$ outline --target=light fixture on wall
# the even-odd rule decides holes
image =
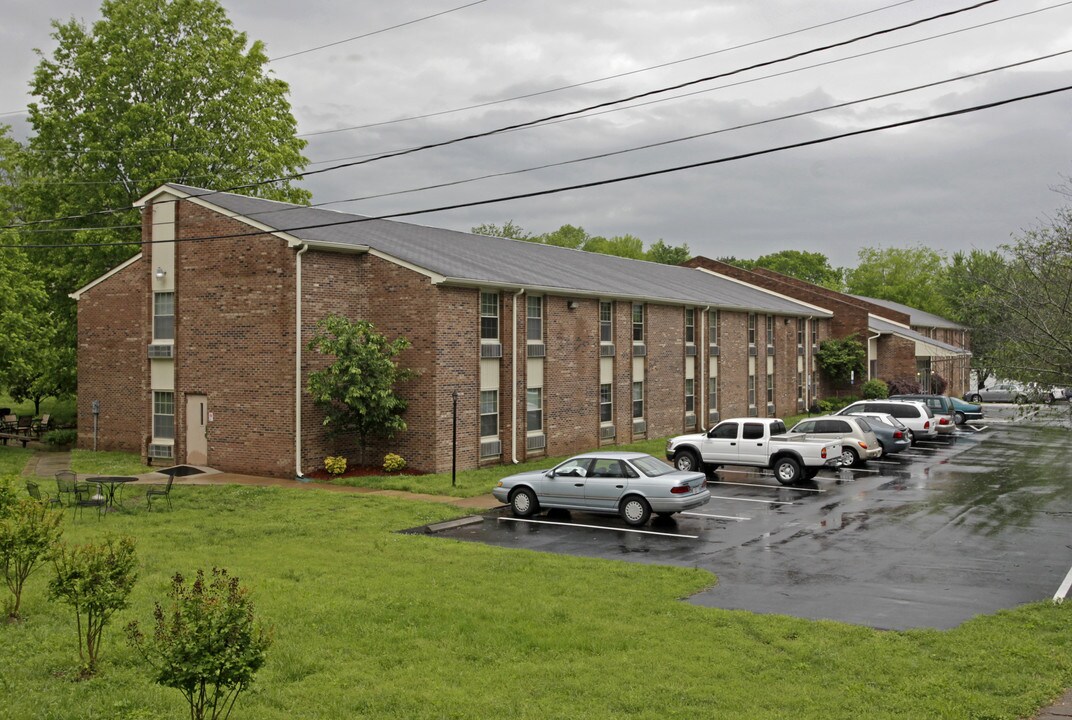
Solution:
[[[577,301],[573,300],[568,300],[567,305],[568,309],[573,310],[577,309],[578,305]]]
[[[158,266],[155,271],[155,277],[159,280],[163,280],[166,274],[166,272],[163,268]]]

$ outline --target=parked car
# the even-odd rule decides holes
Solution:
[[[912,440],[913,444],[925,439],[934,439],[938,433],[933,411],[924,403],[918,401],[904,400],[887,400],[863,400],[851,404],[836,413],[840,415],[853,414],[860,411],[869,412],[887,413],[898,419],[912,431]]]
[[[789,485],[799,480],[812,478],[824,467],[835,467],[841,463],[841,442],[816,439],[787,433],[785,422],[776,418],[733,418],[722,421],[705,433],[695,433],[671,438],[666,445],[666,456],[680,470],[702,469],[707,473],[723,465],[736,465],[771,468],[781,484]]]
[[[882,448],[867,419],[857,416],[839,416],[833,415],[806,419],[799,422],[791,429],[790,433],[801,433],[808,437],[816,437],[840,440],[842,444],[841,456],[842,466],[857,466],[882,455]]]
[[[910,447],[912,442],[912,432],[900,420],[886,413],[875,413],[859,412],[852,415],[866,418],[871,428],[874,432],[882,448],[884,456],[898,453]]]
[[[1053,403],[1060,391],[1054,388],[1049,388],[1033,385],[1022,385],[1018,383],[998,383],[989,387],[982,387],[965,395],[965,400],[976,403],[985,402],[1011,402],[1019,404],[1031,402]]]
[[[606,514],[617,514],[630,526],[640,526],[647,522],[652,512],[664,517],[704,505],[710,498],[704,473],[680,471],[647,454],[632,452],[595,452],[571,458],[549,470],[530,471],[509,476],[499,481],[491,493],[499,500],[508,504],[516,517],[528,517],[546,508],[556,508]]]
[[[958,425],[963,425],[965,422],[983,420],[983,409],[981,405],[967,402],[955,397],[950,397],[954,410],[954,422]]]
[[[945,395],[929,394],[899,394],[890,396],[889,400],[913,400],[923,402],[932,409],[937,425],[938,434],[952,434],[956,429],[955,413],[951,398]]]

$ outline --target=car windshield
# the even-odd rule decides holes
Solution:
[[[645,455],[640,457],[631,459],[628,461],[648,477],[656,477],[674,472],[674,468],[649,455]]]

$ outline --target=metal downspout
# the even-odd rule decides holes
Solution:
[[[705,341],[705,332],[710,323],[709,318],[710,306],[706,306],[701,313],[700,341],[697,351],[697,369],[701,377],[698,408],[696,412],[698,429],[706,431],[706,421],[700,422],[701,415],[709,417],[711,413],[704,403],[706,388],[709,377],[709,368],[706,368],[703,358],[707,357],[707,362],[710,362],[709,356],[704,352],[707,348]]]
[[[295,353],[295,479],[300,480],[306,479],[302,472],[301,444],[302,434],[301,372],[302,336],[302,256],[308,249],[308,245],[302,244],[296,254],[296,323],[295,332],[296,336]]]
[[[512,436],[511,445],[512,464],[518,464],[517,453],[517,390],[518,372],[517,351],[518,343],[517,320],[517,304],[519,297],[525,292],[523,287],[514,294],[512,306],[513,351],[512,356],[512,413],[511,432]]]
[[[875,335],[871,336],[867,338],[868,357],[867,372],[867,376],[868,380],[874,379],[870,376],[871,371],[871,363],[872,357],[870,341],[881,337],[882,333],[880,332]]]

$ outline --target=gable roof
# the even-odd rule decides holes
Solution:
[[[884,307],[904,313],[910,317],[910,323],[915,326],[941,328],[961,330],[967,329],[966,327],[940,316],[917,309],[903,304],[888,300],[872,298],[859,295],[852,295],[852,297]]]
[[[371,250],[394,261],[427,271],[446,284],[526,288],[555,293],[609,297],[753,311],[795,316],[828,317],[830,313],[754,286],[685,267],[666,265],[516,240],[474,234],[390,220],[370,219],[364,216],[168,183],[139,201],[141,205],[160,193],[169,193],[227,212],[238,220],[284,233],[297,241],[338,249]]]
[[[868,319],[868,328],[870,332],[895,335],[915,342],[918,348],[922,346],[935,356],[971,356],[971,352],[967,350],[926,336],[907,327],[872,314]]]

